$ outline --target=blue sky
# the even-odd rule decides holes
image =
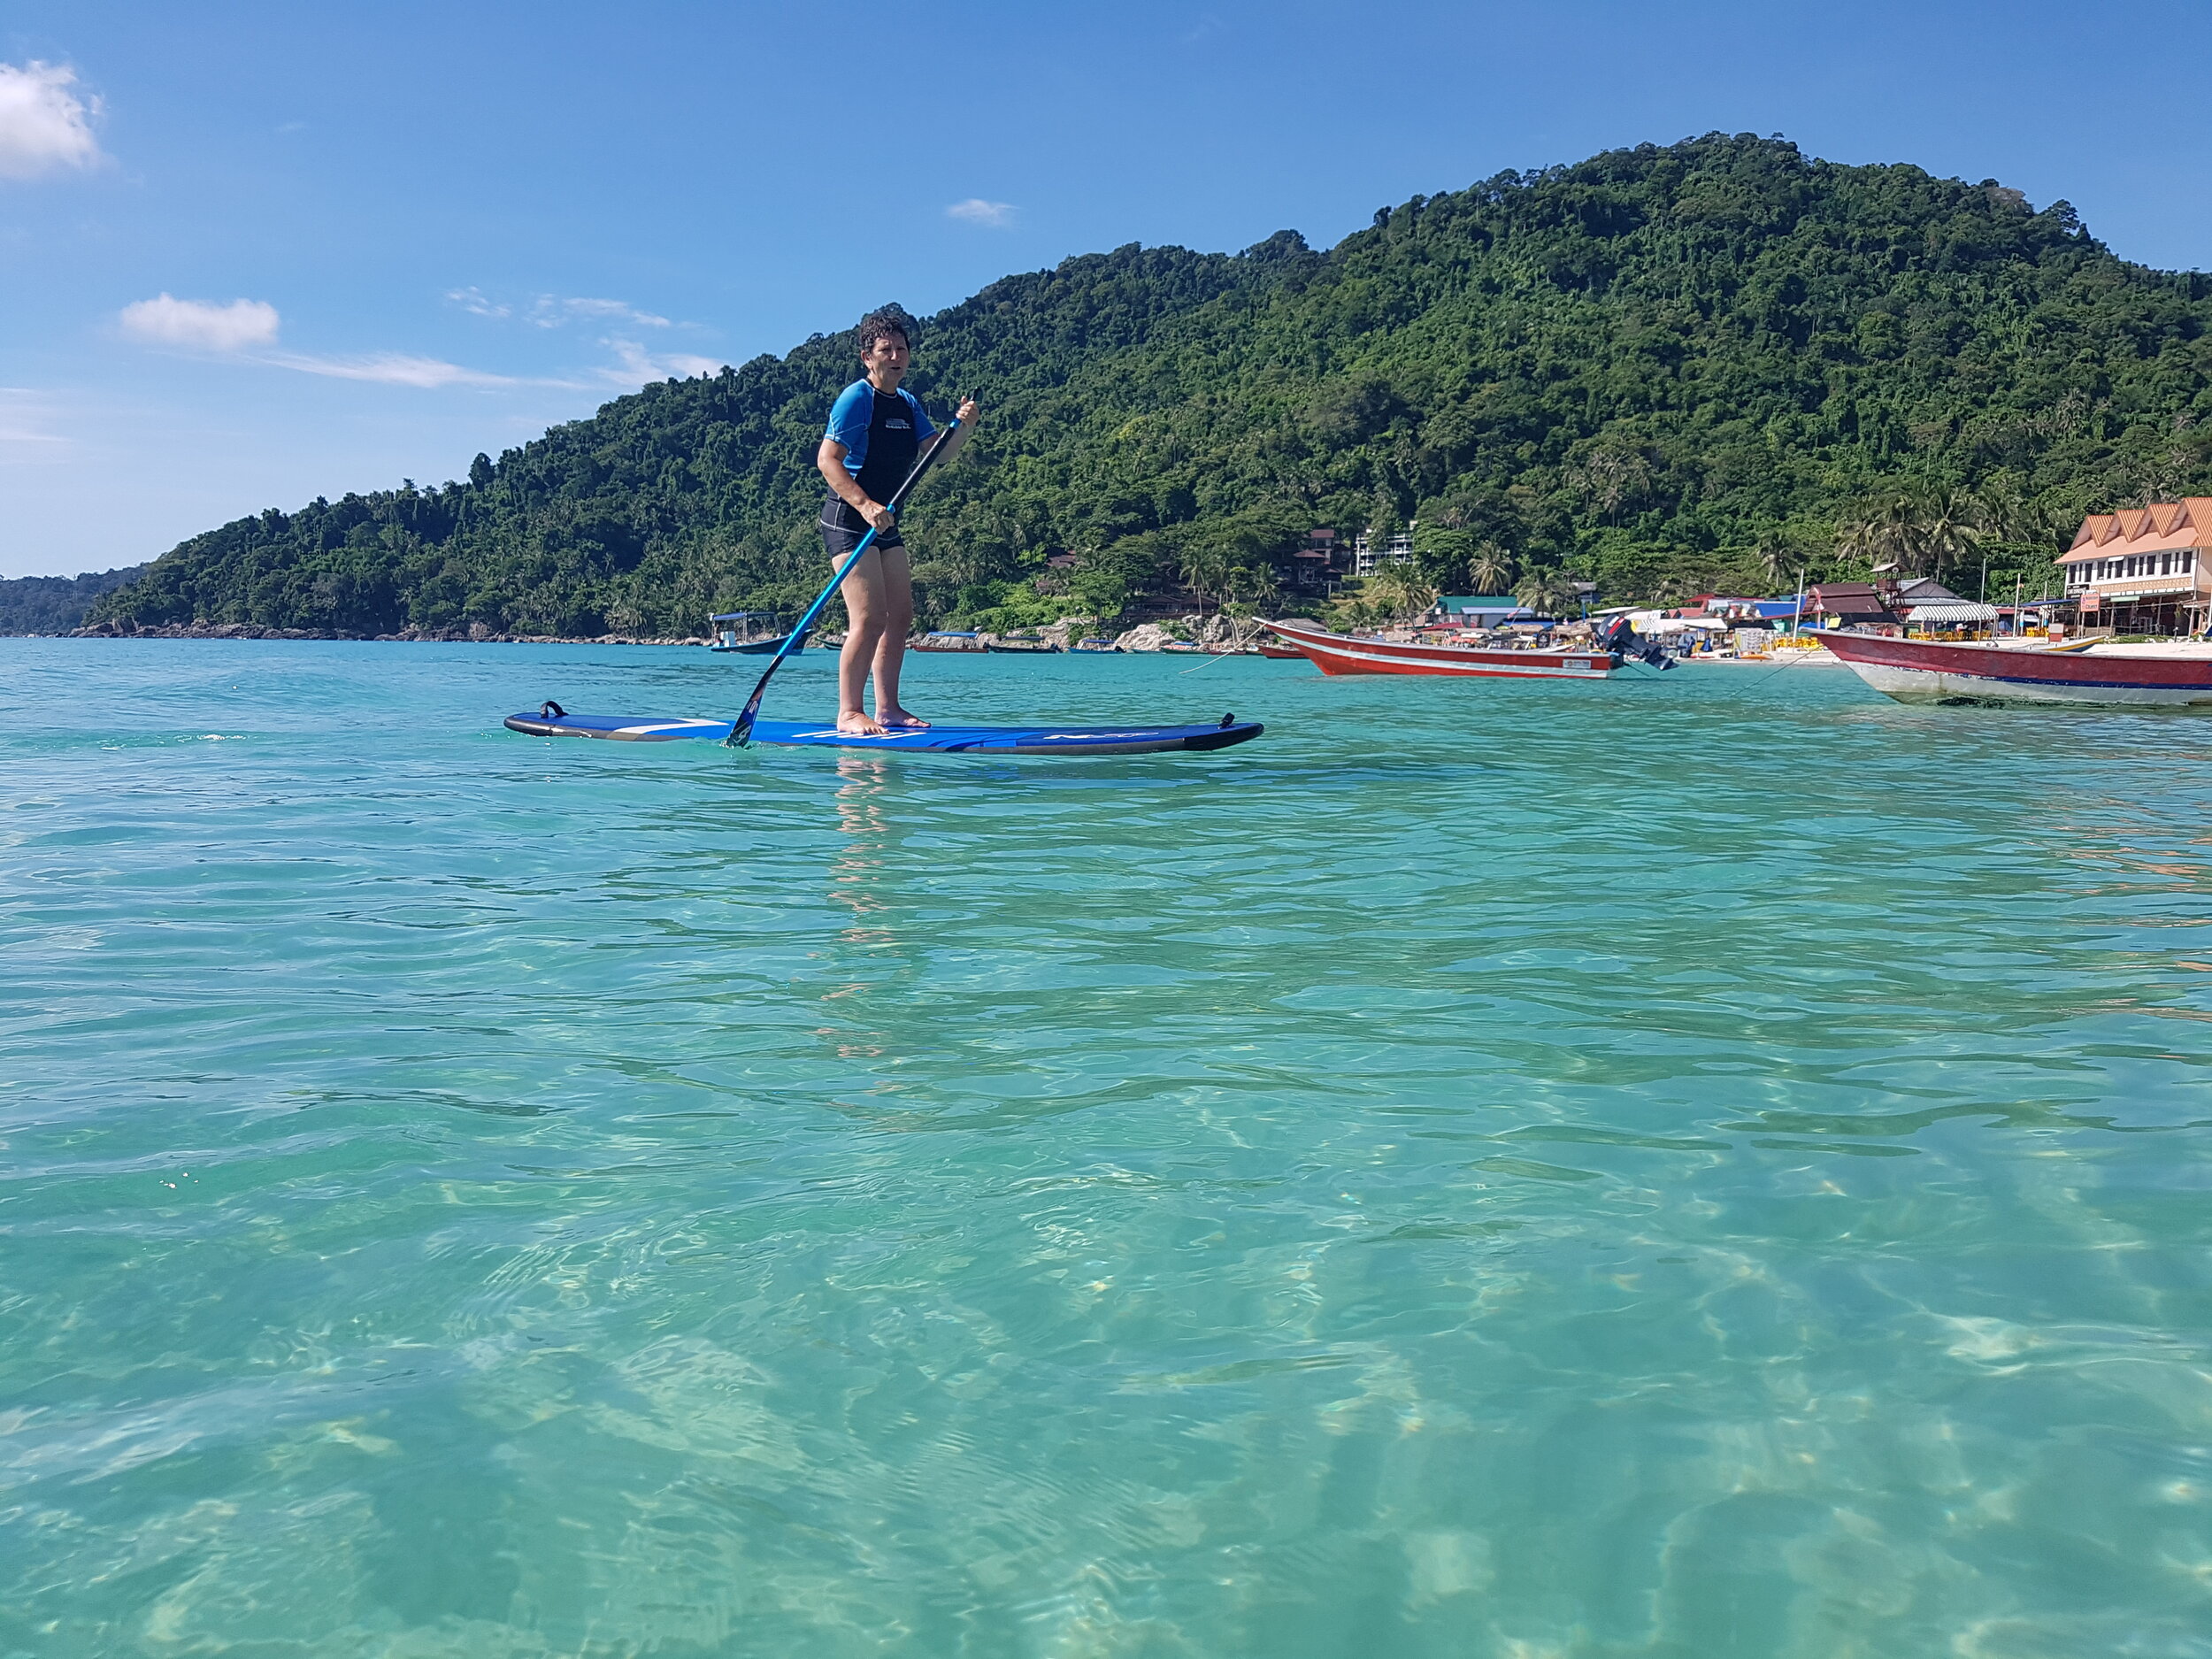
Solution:
[[[414,479],[432,484],[657,375],[781,350],[892,296],[926,314],[1004,273],[1134,241],[1235,250],[1287,226],[1327,246],[1387,204],[1618,146],[1717,130],[1786,134],[1809,152],[1847,162],[1898,161],[2021,188],[2039,207],[2064,196],[2122,256],[2162,266],[2212,267],[2212,130],[2188,90],[2212,34],[2206,4],[1450,4],[783,5],[717,4],[162,4],[13,0],[0,16],[0,575],[66,573],[135,562],[240,513]]]

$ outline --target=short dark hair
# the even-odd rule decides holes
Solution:
[[[861,319],[857,330],[857,349],[864,356],[881,337],[895,333],[911,347],[917,333],[915,321],[903,307],[895,302],[871,311]]]

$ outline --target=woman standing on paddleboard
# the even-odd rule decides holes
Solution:
[[[899,703],[899,677],[913,615],[910,557],[887,503],[912,469],[922,444],[934,431],[917,398],[900,385],[909,368],[913,322],[895,303],[871,312],[858,326],[858,344],[866,375],[844,389],[833,407],[817,464],[829,487],[819,525],[832,563],[840,566],[872,528],[878,537],[841,586],[849,624],[840,662],[839,731],[864,733],[927,726]],[[959,425],[948,440],[943,459],[950,459],[972,433],[979,411],[971,397],[957,411]],[[862,693],[872,669],[875,685],[875,718],[864,713]]]

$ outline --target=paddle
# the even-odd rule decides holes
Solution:
[[[818,615],[877,538],[879,530],[872,526],[783,641],[761,676],[724,744],[728,747],[746,748],[770,680],[786,657],[796,651]],[[909,494],[962,424],[956,416],[940,431],[885,505],[895,517]]]

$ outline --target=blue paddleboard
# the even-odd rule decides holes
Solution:
[[[898,731],[874,737],[838,732],[833,720],[797,721],[757,718],[751,733],[752,742],[779,746],[1001,755],[1107,755],[1224,749],[1260,736],[1263,725],[1225,716],[1218,723],[1156,726],[986,726],[939,724],[920,731]],[[731,720],[570,714],[550,702],[537,710],[511,715],[503,723],[509,729],[534,736],[576,736],[633,741],[659,741],[691,739],[726,741],[733,728]]]

